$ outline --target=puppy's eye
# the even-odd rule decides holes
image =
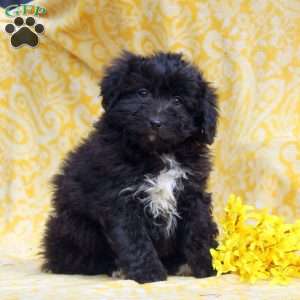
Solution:
[[[174,104],[176,105],[180,105],[182,102],[182,98],[179,96],[175,96],[173,100]]]
[[[141,90],[140,88],[137,92],[138,95],[142,97],[147,97],[150,93],[147,89],[143,88]]]

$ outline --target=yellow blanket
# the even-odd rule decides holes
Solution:
[[[50,194],[49,180],[56,171],[64,155],[78,143],[91,130],[91,125],[101,113],[98,83],[104,66],[124,48],[144,55],[156,50],[180,51],[189,59],[196,63],[218,90],[221,115],[217,140],[213,146],[215,167],[210,180],[210,189],[214,194],[216,219],[221,217],[225,202],[231,192],[242,196],[249,203],[286,217],[287,222],[299,217],[300,208],[300,2],[296,0],[256,1],[142,0],[66,0],[37,0],[32,3],[47,10],[46,15],[34,16],[36,23],[44,25],[44,33],[38,34],[39,44],[33,48],[25,46],[14,49],[9,41],[20,28],[14,24],[14,34],[5,31],[6,25],[14,23],[14,17],[7,16],[4,10],[0,10],[0,265],[0,299],[29,299],[35,292],[43,299],[83,299],[179,299],[300,299],[300,284],[297,280],[287,287],[270,286],[266,283],[259,283],[253,286],[239,283],[239,279],[232,275],[200,280],[189,278],[172,277],[168,282],[140,286],[130,281],[115,281],[103,276],[91,277],[46,275],[39,272],[36,255],[50,205]],[[24,15],[24,11],[19,11],[21,17],[26,20]]]

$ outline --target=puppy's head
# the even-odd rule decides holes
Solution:
[[[180,54],[164,53],[158,53],[148,57],[144,57],[125,52],[122,56],[114,61],[112,65],[106,69],[104,77],[101,83],[102,104],[106,112],[106,120],[138,145],[151,151],[165,151],[172,148],[190,138],[202,143],[212,144],[216,131],[217,114],[216,97],[213,90],[203,78],[197,68],[184,60]]]

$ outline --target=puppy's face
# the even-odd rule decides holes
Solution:
[[[103,99],[103,106],[106,112],[106,116],[110,124],[121,130],[132,142],[150,151],[166,151],[185,141],[189,138],[193,138],[203,143],[211,144],[215,135],[217,113],[215,96],[212,90],[196,68],[182,59],[180,54],[159,53],[149,57],[137,56],[126,52],[107,69],[105,76],[101,83],[101,88]]]

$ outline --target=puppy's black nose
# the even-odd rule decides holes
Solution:
[[[152,118],[151,120],[150,118],[150,123],[152,127],[153,128],[157,128],[161,127],[161,121],[160,120],[156,118]]]

